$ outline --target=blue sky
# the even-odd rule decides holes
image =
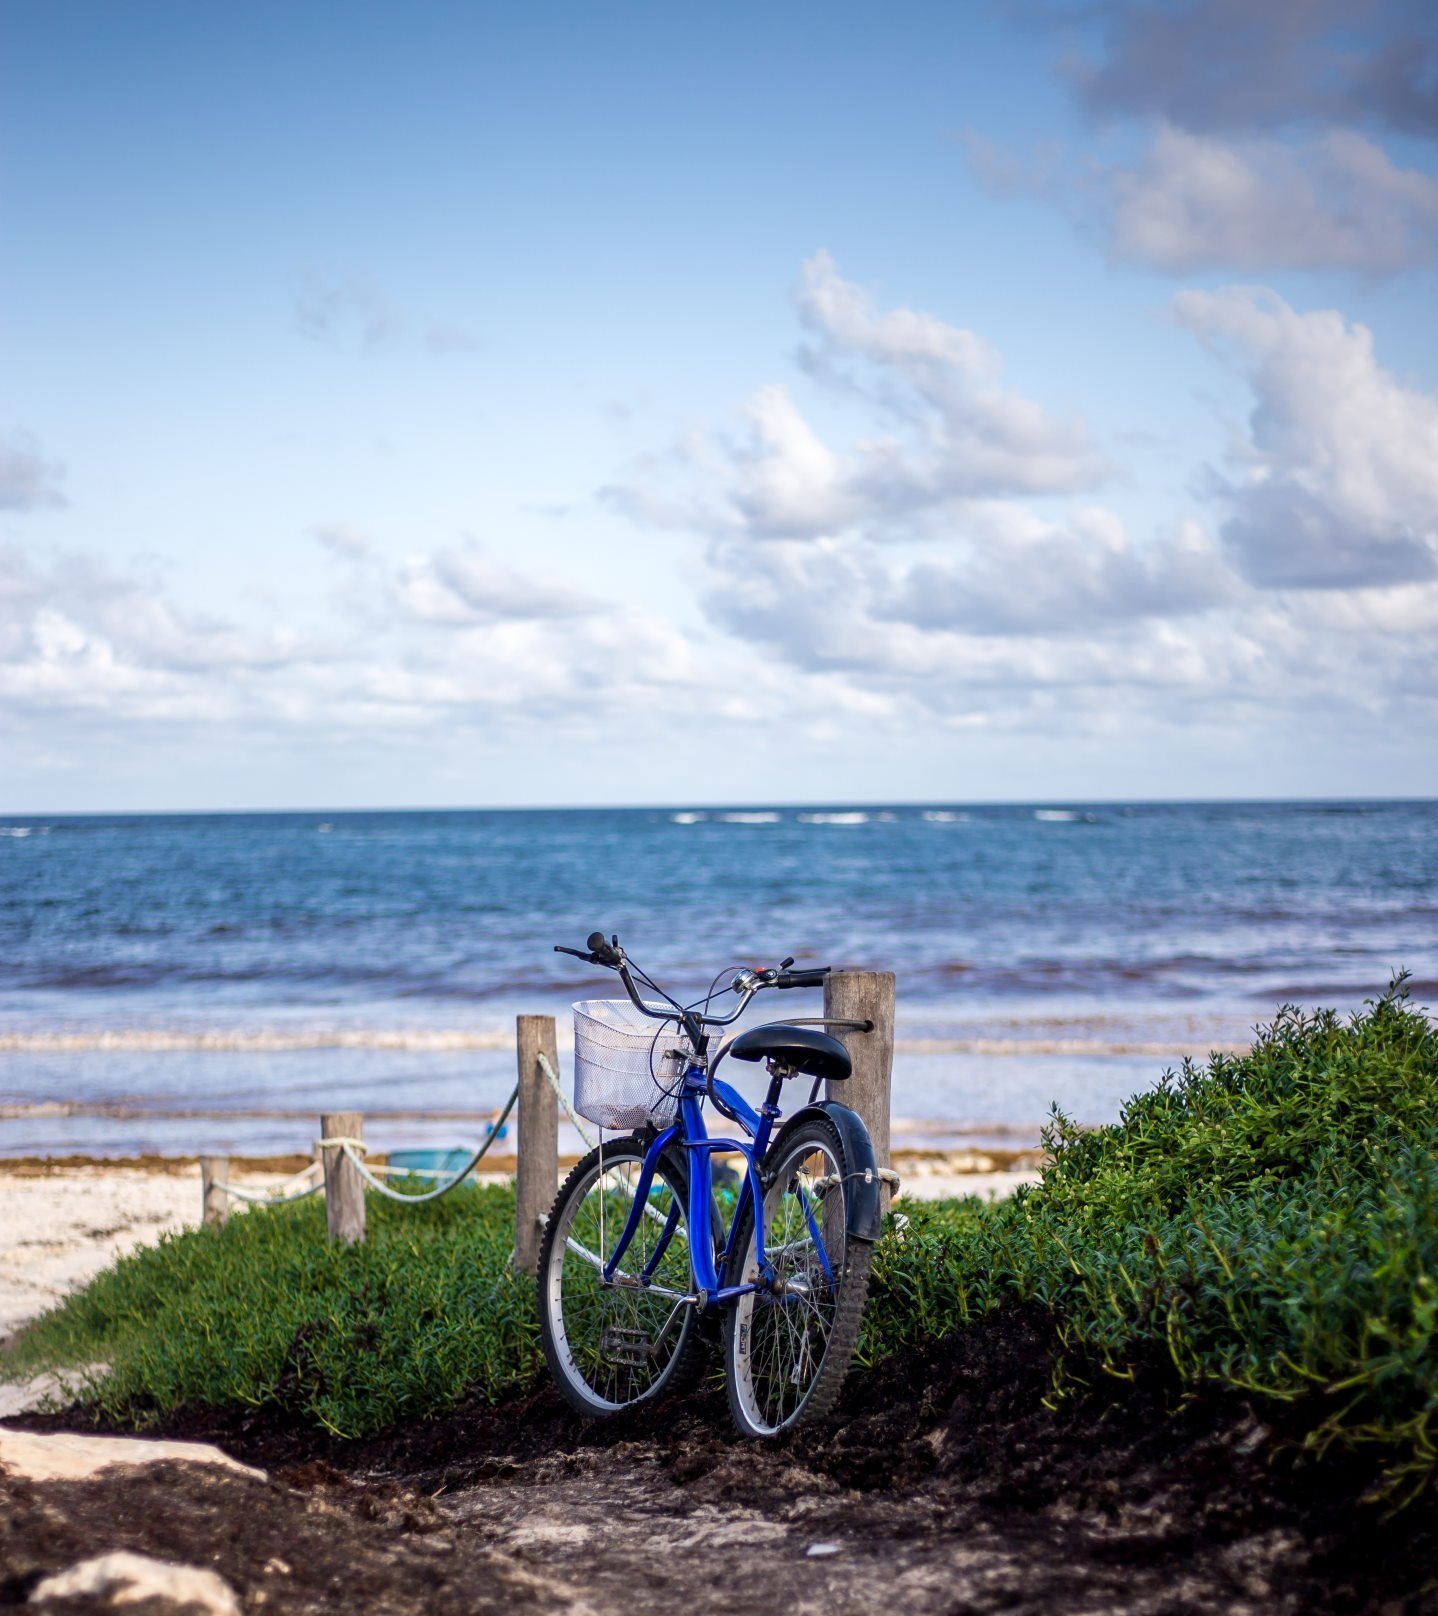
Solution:
[[[1438,155],[1438,30],[1429,7],[1317,1],[764,7],[67,4],[12,0],[4,22],[0,147],[0,811],[590,802],[1415,794],[1438,792]]]

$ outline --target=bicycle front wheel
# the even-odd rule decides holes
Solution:
[[[590,1416],[608,1416],[688,1380],[700,1369],[701,1344],[693,1305],[687,1221],[687,1175],[681,1159],[664,1156],[658,1164],[633,1237],[611,1282],[602,1273],[625,1227],[639,1187],[645,1153],[642,1137],[608,1140],[578,1162],[559,1191],[541,1244],[538,1297],[542,1344],[550,1369],[563,1395],[576,1410]]]
[[[765,1288],[741,1297],[726,1319],[725,1336],[727,1390],[731,1413],[741,1434],[766,1438],[830,1411],[838,1396],[856,1346],[869,1284],[872,1246],[848,1237],[843,1186],[850,1170],[838,1132],[826,1118],[811,1117],[779,1137],[763,1164],[763,1241],[772,1276]],[[752,1206],[746,1202],[733,1249],[743,1254],[739,1272],[747,1284],[762,1280]]]

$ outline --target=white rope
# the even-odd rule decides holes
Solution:
[[[414,1170],[378,1165],[372,1169],[359,1158],[367,1148],[363,1140],[352,1136],[332,1136],[314,1141],[315,1149],[337,1148],[351,1161],[365,1183],[389,1199],[411,1204],[418,1204],[436,1199],[449,1192],[471,1172],[497,1138],[517,1100],[517,1085],[501,1112],[491,1124],[484,1140],[462,1169],[435,1190],[417,1195],[400,1194],[381,1182],[376,1173],[407,1175]],[[322,1191],[325,1187],[323,1178],[296,1193],[287,1193],[289,1186],[319,1169],[320,1163],[312,1162],[271,1191],[248,1191],[226,1183],[217,1183],[213,1186],[232,1198],[250,1204],[279,1206],[299,1201]]]
[[[544,1052],[540,1051],[537,1055],[537,1062],[542,1073],[547,1079],[557,1098],[559,1104],[587,1147],[594,1148],[596,1140],[576,1114],[564,1092],[561,1082]]]
[[[227,1196],[250,1204],[271,1205],[289,1204],[307,1198],[323,1189],[323,1179],[295,1193],[288,1193],[289,1186],[296,1183],[318,1169],[319,1163],[311,1163],[270,1191],[252,1192],[224,1183],[216,1183],[212,1187],[223,1190]]]
[[[517,1084],[500,1114],[490,1125],[486,1138],[461,1169],[440,1186],[423,1194],[403,1194],[385,1185],[361,1159],[355,1148],[358,1141],[330,1141],[338,1144],[367,1185],[386,1198],[406,1204],[416,1205],[435,1200],[452,1191],[477,1165],[497,1138],[517,1100],[519,1091]]]

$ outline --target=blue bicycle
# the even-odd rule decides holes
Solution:
[[[831,1410],[846,1376],[858,1337],[881,1215],[880,1180],[870,1139],[858,1115],[819,1091],[851,1075],[850,1054],[823,1026],[867,1031],[870,1024],[816,1019],[754,1026],[710,1052],[714,1032],[734,1022],[760,990],[821,987],[828,971],[790,968],[742,969],[695,1004],[682,1007],[628,958],[617,940],[595,932],[584,949],[556,950],[617,972],[628,998],[575,1004],[575,1109],[604,1129],[618,1130],[578,1162],[558,1192],[541,1245],[538,1296],[543,1346],[550,1369],[568,1402],[584,1415],[606,1416],[689,1383],[700,1375],[714,1320],[722,1323],[728,1402],[738,1430],[750,1437],[770,1437]],[[768,1065],[768,1094],[756,1110],[715,1072],[727,1056]],[[785,1081],[802,1075],[813,1080],[807,1102],[784,1121],[779,1101]],[[738,1128],[738,1136],[710,1136],[705,1125],[705,1102]],[[724,1016],[711,1011],[722,992],[738,1000]],[[738,1174],[717,1160],[738,1157]]]

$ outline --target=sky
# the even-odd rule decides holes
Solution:
[[[1438,795],[1438,9],[1401,0],[976,0],[969,4],[564,4],[7,0],[0,7],[0,813],[637,803],[948,801]]]

